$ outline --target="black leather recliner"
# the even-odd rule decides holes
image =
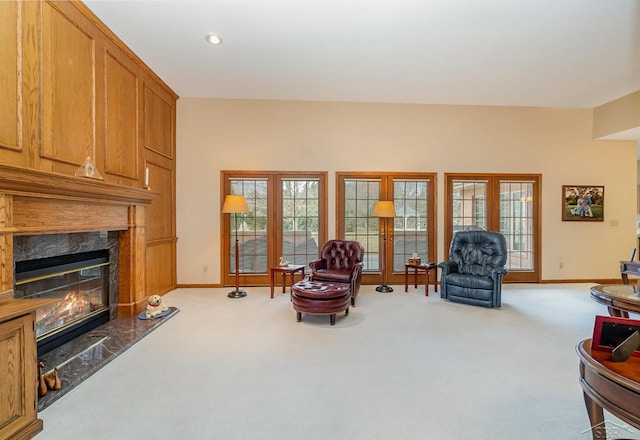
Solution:
[[[508,272],[505,266],[507,259],[507,249],[505,237],[497,232],[473,230],[474,231],[460,231],[454,234],[451,243],[449,253],[449,261],[439,263],[438,266],[441,270],[441,297],[457,302],[487,307],[501,307],[501,289],[503,277]]]

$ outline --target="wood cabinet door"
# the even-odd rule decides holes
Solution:
[[[36,404],[36,364],[35,339],[33,324],[34,317],[31,313],[0,324],[0,386],[0,438],[10,438],[21,431],[28,431],[37,419]]]

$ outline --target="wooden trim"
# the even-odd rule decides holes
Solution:
[[[217,284],[178,284],[177,283],[176,288],[223,288],[224,286],[223,284],[219,283]]]
[[[26,169],[0,163],[0,192],[8,194],[34,196],[45,198],[46,197],[62,196],[66,198],[97,200],[103,203],[108,202],[117,202],[125,204],[150,204],[155,193],[147,190],[108,183],[101,180],[71,176],[57,173],[40,171],[32,169]]]
[[[552,284],[556,283],[560,284],[569,283],[580,283],[605,284],[622,284],[622,281],[619,277],[614,279],[573,279],[551,280],[542,280],[538,282],[541,284]],[[507,283],[507,281],[504,282]]]

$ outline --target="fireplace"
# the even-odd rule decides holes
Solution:
[[[117,233],[97,232],[14,237],[14,298],[44,298],[57,300],[57,302],[36,311],[36,333],[38,356],[46,353],[116,317],[118,297],[118,246]]]

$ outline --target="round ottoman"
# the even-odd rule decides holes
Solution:
[[[301,321],[302,313],[321,315],[330,315],[330,320],[331,326],[335,324],[336,313],[345,311],[345,316],[348,316],[351,296],[350,285],[343,283],[337,283],[317,281],[310,281],[305,280],[295,283],[292,287],[292,291],[291,298],[294,310],[297,312],[297,322]]]

